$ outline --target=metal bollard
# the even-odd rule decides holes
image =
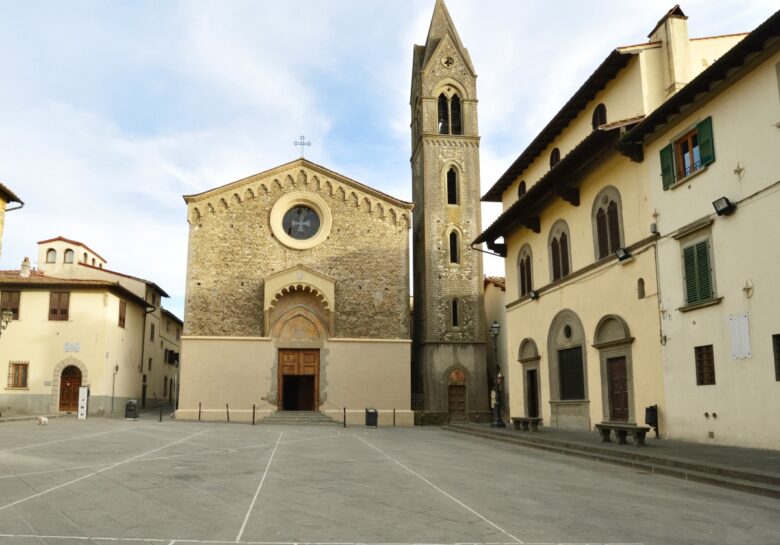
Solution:
[[[159,422],[162,422],[163,410],[163,405],[161,403],[160,407],[159,420]]]
[[[227,403],[226,405],[226,410],[227,418],[227,422],[231,422],[230,421],[229,407]]]
[[[252,415],[252,425],[255,425],[255,414],[256,406],[257,405],[253,404]]]
[[[201,419],[201,402],[199,402],[198,416],[198,420],[200,423]]]
[[[346,409],[344,406],[343,411],[343,427],[346,428]]]
[[[394,407],[393,412],[393,427],[397,426],[396,425],[396,410]]]

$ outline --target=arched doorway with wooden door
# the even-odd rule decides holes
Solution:
[[[523,368],[523,376],[525,415],[527,417],[541,417],[540,410],[539,371],[539,364],[540,358],[536,344],[532,338],[526,338],[521,342],[518,355],[518,360],[521,364]]]
[[[600,358],[603,413],[603,419],[606,421],[635,423],[636,416],[633,404],[633,383],[632,354],[631,345],[634,339],[631,335],[628,325],[619,315],[607,315],[602,318],[597,325],[594,337],[595,341],[594,346],[599,352]]]
[[[57,364],[53,370],[52,377],[51,410],[54,411],[75,412],[78,408],[79,387],[84,386],[89,386],[88,370],[85,364],[76,358],[68,357]]]
[[[448,411],[450,421],[466,421],[468,412],[467,401],[466,373],[462,368],[457,368],[450,371],[447,378],[448,390]]]

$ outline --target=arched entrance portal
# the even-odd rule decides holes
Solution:
[[[82,374],[78,367],[73,365],[69,365],[62,371],[60,383],[59,411],[76,411],[78,406],[79,389],[82,383]]]

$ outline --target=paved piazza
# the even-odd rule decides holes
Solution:
[[[619,467],[489,442],[432,428],[389,428],[289,427],[118,420],[94,418],[84,422],[62,417],[42,427],[31,421],[0,424],[0,545],[156,544],[385,543],[516,543],[777,544],[780,540],[780,501]]]

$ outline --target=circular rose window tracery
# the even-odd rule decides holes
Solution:
[[[272,232],[281,244],[295,250],[303,250],[311,248],[325,241],[330,233],[332,222],[332,217],[330,209],[322,198],[315,194],[303,191],[298,191],[285,194],[271,208],[270,223]]]
[[[290,208],[284,215],[282,221],[282,226],[285,233],[289,236],[297,240],[306,240],[311,238],[319,231],[320,223],[320,218],[316,211],[310,207],[303,205],[297,205]]]

